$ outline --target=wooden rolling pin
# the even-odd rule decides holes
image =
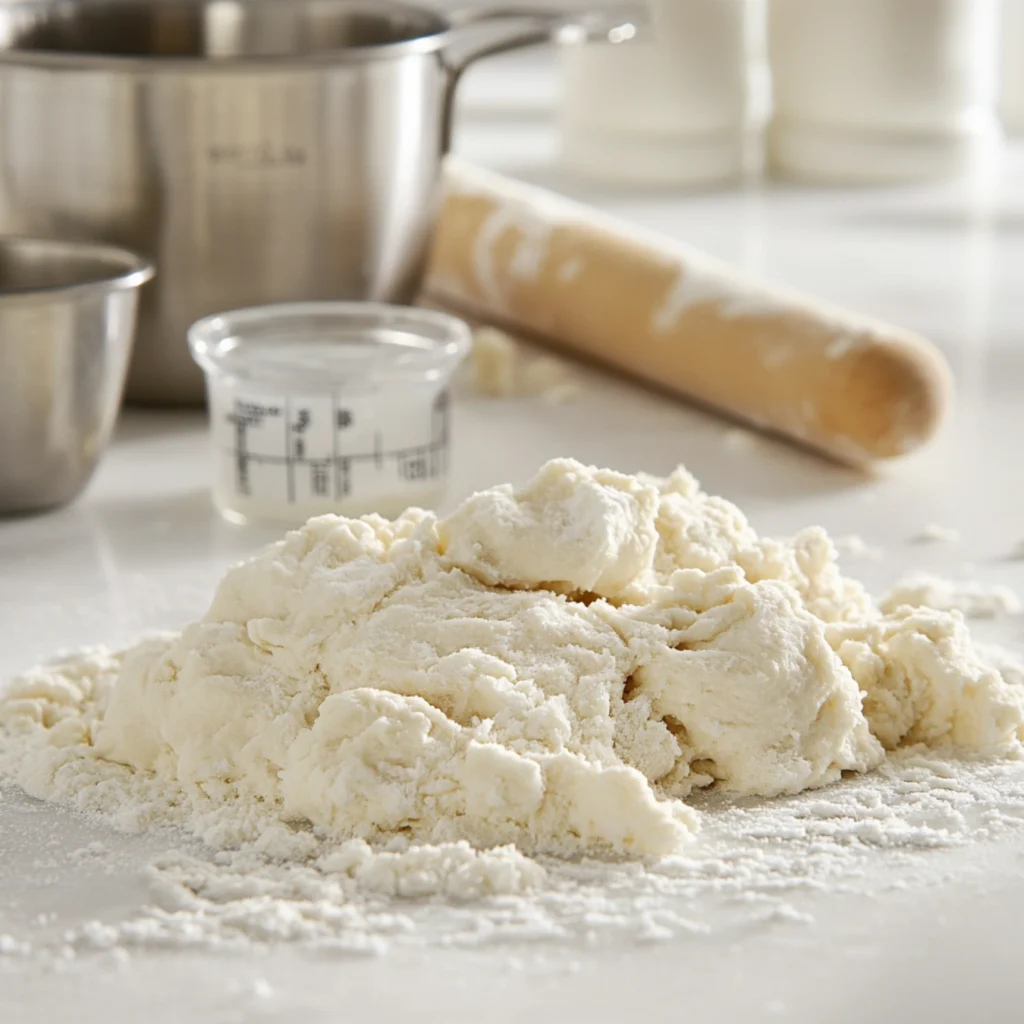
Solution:
[[[783,289],[746,280],[730,266],[686,245],[638,229],[558,196],[451,159],[446,166],[446,187],[425,287],[427,300],[570,350],[823,451],[844,462],[863,465],[911,453],[933,437],[952,399],[952,378],[944,358],[932,344],[912,334]]]

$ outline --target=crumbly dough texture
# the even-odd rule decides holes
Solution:
[[[663,855],[679,850],[699,826],[687,795],[713,783],[736,794],[770,796],[797,792],[877,767],[888,751],[910,743],[1015,756],[1024,731],[1021,692],[978,658],[960,614],[904,607],[884,615],[859,584],[840,576],[834,547],[823,530],[807,529],[791,540],[760,539],[735,505],[704,493],[684,469],[665,480],[630,476],[557,459],[524,488],[498,487],[472,496],[447,520],[413,509],[396,519],[319,517],[225,575],[205,616],[178,633],[147,640],[97,667],[30,673],[13,684],[0,706],[7,734],[34,731],[55,754],[32,762],[36,773],[60,773],[69,749],[216,803],[255,807],[283,822],[342,840],[469,843],[477,849],[512,844],[525,853]],[[55,790],[52,778],[20,779],[31,791]]]

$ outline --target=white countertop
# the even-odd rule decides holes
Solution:
[[[729,424],[626,383],[592,373],[579,401],[552,407],[538,400],[463,400],[454,408],[455,468],[449,503],[477,488],[507,479],[522,480],[547,457],[566,455],[623,470],[665,472],[684,461],[708,487],[740,503],[763,533],[784,533],[819,522],[836,535],[856,533],[885,552],[884,561],[851,564],[849,571],[879,589],[910,566],[1024,588],[1024,564],[1005,557],[1024,537],[1021,391],[1024,387],[1024,154],[1017,153],[991,190],[963,186],[859,192],[773,188],[684,196],[599,195],[594,189],[560,186],[766,275],[920,331],[939,343],[953,362],[960,390],[957,412],[941,441],[925,454],[868,479],[771,440],[738,450],[722,443]],[[869,1019],[1020,1020],[1016,976],[1024,888],[1019,869],[1024,846],[995,845],[940,853],[947,880],[941,888],[912,888],[866,903],[836,894],[813,898],[813,925],[775,927],[746,935],[607,949],[437,950],[352,961],[319,961],[286,949],[250,958],[179,953],[135,957],[126,967],[86,961],[40,971],[0,957],[0,1021],[163,1021],[478,1020],[721,1020],[851,1021]],[[203,416],[134,412],[124,416],[114,445],[86,496],[71,508],[40,518],[0,523],[1,677],[62,648],[127,641],[146,629],[173,627],[200,613],[222,569],[275,534],[227,525],[210,507]],[[7,794],[0,798],[0,931],[30,936],[40,913],[50,928],[111,907],[137,907],[146,891],[131,871],[111,877],[60,858],[103,832],[69,815]],[[548,166],[549,134],[513,132],[506,126],[462,136],[462,151],[538,181],[558,181]],[[931,521],[960,530],[961,543],[912,547],[910,538]],[[985,637],[1024,648],[1024,621],[1013,618],[986,630]],[[141,870],[146,843],[102,836],[137,852]]]

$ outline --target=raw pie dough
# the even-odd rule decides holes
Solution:
[[[779,795],[831,783],[845,771],[869,771],[896,747],[912,744],[1003,754],[1019,752],[1023,721],[1021,693],[979,659],[960,614],[905,607],[883,614],[858,584],[839,575],[833,544],[820,528],[785,541],[759,539],[735,505],[704,493],[684,469],[665,480],[624,475],[558,459],[520,491],[506,485],[474,495],[446,520],[412,509],[397,519],[318,517],[225,576],[206,615],[180,633],[145,641],[119,656],[119,670],[95,681],[26,675],[0,703],[7,729],[44,729],[54,747],[76,746],[176,786],[199,787],[208,798],[271,809],[277,817],[340,838],[467,841],[481,848],[512,842],[525,852],[663,855],[681,848],[698,826],[687,795],[713,783],[736,794]]]

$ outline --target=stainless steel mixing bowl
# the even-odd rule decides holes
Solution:
[[[417,5],[375,0],[3,0],[0,11],[0,232],[97,239],[129,247],[154,259],[160,277],[145,294],[127,396],[143,402],[201,402],[203,377],[188,355],[186,336],[190,323],[221,310],[270,303],[336,299],[408,302],[419,286],[438,189],[442,156],[449,145],[453,91],[465,66],[480,56],[553,38],[623,38],[641,6],[567,0],[485,6],[451,17]]]
[[[133,338],[140,285],[152,278],[153,265],[131,252],[105,245],[24,238],[0,238],[0,515],[27,513],[60,505],[76,497],[86,486],[108,441],[119,408]]]

